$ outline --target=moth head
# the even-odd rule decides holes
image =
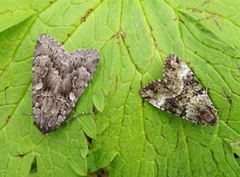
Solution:
[[[213,106],[209,106],[207,105],[204,110],[200,110],[199,123],[203,125],[211,125],[213,126],[217,124],[218,122],[217,115],[217,111]]]
[[[197,106],[198,112],[198,123],[202,124],[203,125],[211,125],[213,126],[217,124],[218,123],[217,114],[217,110],[213,105],[210,99],[207,94],[203,94],[200,98],[198,98]]]
[[[190,103],[187,105],[186,110],[187,113],[186,116],[188,119],[205,126],[210,125],[214,126],[215,125],[218,123],[217,114],[217,110],[213,105],[210,99],[207,94],[203,93],[203,94],[195,96],[190,99]]]

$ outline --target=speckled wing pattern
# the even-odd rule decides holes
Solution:
[[[148,84],[148,85],[141,89],[140,94],[144,98],[150,103],[156,107],[191,121],[197,123],[204,125],[216,125],[218,121],[217,118],[217,110],[214,106],[208,95],[207,91],[203,89],[199,82],[196,78],[193,73],[187,65],[187,64],[180,60],[176,55],[170,54],[167,58],[165,62],[164,69],[164,80],[156,80]]]
[[[34,54],[33,67],[32,69],[33,73],[33,88],[32,93],[33,101],[33,119],[34,123],[43,134],[53,131],[58,129],[61,124],[65,121],[67,116],[70,114],[79,98],[87,86],[95,71],[99,61],[100,55],[97,50],[79,50],[68,54],[64,49],[62,45],[57,42],[52,38],[42,33],[37,41]]]

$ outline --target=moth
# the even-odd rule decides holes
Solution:
[[[207,91],[203,89],[199,82],[189,67],[181,60],[176,55],[170,54],[167,58],[164,65],[164,80],[156,80],[150,83],[146,86],[140,90],[141,96],[154,106],[160,109],[176,115],[196,123],[204,125],[215,125],[218,123],[217,114],[217,110],[214,106],[208,95]]]
[[[42,34],[38,39],[35,47],[32,71],[33,73],[32,91],[33,115],[33,122],[43,134],[57,130],[61,124],[65,122],[66,118],[71,112],[85,89],[88,85],[94,73],[99,62],[100,56],[99,51],[90,49],[84,50],[80,50],[70,53],[66,52],[62,45],[54,40],[52,37]]]

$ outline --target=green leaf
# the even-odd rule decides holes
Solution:
[[[23,1],[18,4],[14,1],[6,2],[2,0],[0,10],[0,18],[3,23],[0,24],[0,127],[0,152],[2,156],[0,166],[0,176],[27,176],[31,175],[46,176],[68,176],[87,175],[87,170],[106,167],[110,176],[237,176],[240,172],[239,162],[240,150],[240,113],[239,109],[240,101],[240,52],[239,31],[240,18],[239,14],[240,3],[236,1],[173,1],[116,1],[112,0],[104,1],[97,0],[65,1]],[[32,71],[32,58],[36,41],[41,33],[46,33],[63,44],[68,52],[83,48],[90,48],[99,50],[101,54],[100,62],[91,82],[79,100],[74,111],[75,118],[62,126],[56,131],[43,136],[33,124],[31,117],[22,113],[32,113],[31,95]],[[190,65],[196,76],[204,87],[208,87],[209,94],[218,111],[219,123],[216,127],[198,125],[158,109],[154,107],[142,99],[139,90],[148,83],[154,80],[163,78],[163,66],[166,56],[171,53],[175,54]],[[88,144],[85,134],[93,139],[91,160],[88,159]],[[98,111],[95,116],[89,114],[81,115],[81,112],[92,110],[93,104]],[[94,155],[96,167],[92,163]]]
[[[29,1],[21,0],[16,3],[15,1],[1,0],[0,15],[0,22],[1,20],[0,27],[0,32],[1,32],[9,28],[22,22],[28,18],[35,14],[35,13],[34,9],[31,9],[31,2]]]

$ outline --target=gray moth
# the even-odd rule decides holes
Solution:
[[[58,129],[60,125],[66,121],[66,117],[70,114],[79,98],[89,83],[99,62],[100,55],[98,51],[89,49],[85,50],[78,50],[71,53],[66,52],[62,45],[50,37],[43,33],[38,39],[35,47],[33,65],[32,69],[33,75],[32,89],[33,117],[33,121],[39,130],[44,134]]]
[[[197,123],[204,125],[215,125],[218,123],[217,116],[217,111],[208,95],[207,91],[203,89],[199,82],[189,67],[179,58],[175,55],[170,54],[167,58],[164,65],[164,80],[156,80],[148,84],[148,85],[141,89],[140,93],[143,98],[156,107],[191,121]]]

